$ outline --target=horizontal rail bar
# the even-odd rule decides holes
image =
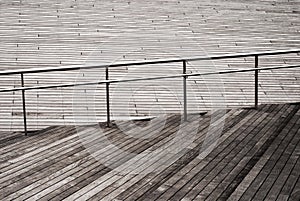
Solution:
[[[69,84],[57,85],[49,85],[43,86],[25,87],[14,88],[4,89],[0,89],[0,93],[3,92],[9,92],[25,90],[30,90],[45,89],[62,87],[66,87],[83,86],[101,84],[114,83],[127,82],[140,81],[153,80],[166,79],[170,79],[182,77],[201,76],[209,75],[222,74],[238,73],[255,71],[259,70],[260,71],[271,70],[280,69],[284,69],[299,68],[300,66],[300,65],[291,65],[289,66],[282,66],[268,67],[264,67],[257,69],[258,68],[239,69],[223,71],[212,72],[204,73],[197,73],[183,74],[179,74],[173,75],[152,77],[142,78],[129,79],[119,80],[107,80],[95,82],[90,82],[74,84],[74,83]]]
[[[290,50],[286,50],[268,51],[261,52],[245,53],[238,53],[232,54],[218,55],[209,57],[199,57],[185,59],[188,61],[207,60],[217,60],[235,58],[247,57],[260,56],[274,55],[285,54],[300,53],[299,49],[294,49]]]
[[[85,69],[103,68],[110,67],[108,68],[117,67],[132,66],[152,64],[174,63],[179,62],[187,61],[214,60],[245,57],[259,56],[270,55],[287,54],[296,53],[300,53],[300,49],[293,49],[291,50],[286,50],[268,51],[248,53],[241,53],[229,54],[210,56],[197,57],[187,58],[182,58],[164,59],[154,60],[142,61],[123,63],[103,64],[77,65],[73,65],[62,67],[57,67],[35,68],[28,69],[12,70],[7,70],[0,72],[0,75],[7,75],[20,74],[37,73],[57,71],[67,71]]]

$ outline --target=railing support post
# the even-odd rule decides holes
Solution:
[[[22,90],[22,99],[23,113],[24,129],[25,136],[27,136],[27,124],[26,111],[26,107],[25,94],[25,90]],[[21,87],[24,87],[24,76],[22,72],[21,75]]]
[[[259,107],[258,106],[258,70],[255,70],[255,108]],[[258,55],[255,55],[255,68],[258,68]]]
[[[106,83],[106,101],[107,117],[107,127],[110,127],[110,104],[109,89],[109,83]],[[106,67],[106,80],[109,80],[109,74],[108,67]]]
[[[184,76],[183,79],[183,97],[184,101],[183,99],[184,105],[184,121],[187,121],[187,87],[186,83],[187,79],[187,76]],[[186,74],[186,60],[183,60],[183,74]]]

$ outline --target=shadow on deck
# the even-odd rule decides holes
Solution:
[[[227,111],[225,115],[223,130],[217,138],[210,138],[205,135],[211,128],[214,134],[219,128],[217,123],[211,125],[211,114],[199,115],[189,115],[189,122],[182,122],[181,116],[171,115],[164,118],[150,121],[118,122],[118,126],[107,128],[96,125],[77,128],[73,126],[55,126],[33,133],[26,137],[19,133],[2,134],[0,138],[0,200],[64,200],[163,200],[277,200],[299,200],[300,192],[300,144],[300,105],[283,104],[285,105],[262,105],[257,109],[235,109]],[[207,142],[213,148],[203,159],[203,148]]]

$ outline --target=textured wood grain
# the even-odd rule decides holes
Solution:
[[[2,142],[0,152],[4,154],[0,163],[0,197],[4,200],[77,200],[179,200],[243,200],[247,199],[252,200],[286,200],[293,199],[298,196],[299,188],[299,137],[300,105],[262,105],[257,109],[237,109],[227,111],[225,115],[225,124],[221,135],[214,149],[203,159],[199,158],[201,147],[210,124],[211,114],[199,115],[189,115],[189,122],[181,122],[181,117],[177,115],[168,115],[163,128],[158,135],[154,135],[160,124],[154,124],[149,127],[149,121],[121,121],[118,123],[128,129],[123,131],[114,125],[110,128],[96,125],[81,127],[76,131],[73,126],[56,126],[41,130],[25,138],[21,135],[15,137],[11,143]],[[191,144],[185,144],[186,148],[178,151],[172,145],[179,129],[186,129],[187,133],[197,128],[197,134]],[[130,136],[127,132],[137,127],[140,126],[143,135]],[[142,153],[148,153],[156,150],[161,150],[148,162],[142,160],[147,156]],[[101,132],[105,133],[106,138],[120,150],[115,150],[109,145],[103,146],[104,138]],[[92,155],[87,146],[103,147]],[[83,144],[82,139],[90,139],[89,144]],[[134,163],[137,169],[129,169]],[[179,143],[184,143],[183,137]]]

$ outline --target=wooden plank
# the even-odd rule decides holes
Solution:
[[[156,184],[151,187],[154,190],[155,194],[150,190],[143,195],[138,199],[155,199],[155,197],[159,196],[162,192],[161,193],[161,185],[164,185],[165,181],[163,184],[160,180],[160,182],[154,182],[159,180],[161,179],[156,179],[159,177],[157,177],[151,180],[152,185],[153,184]],[[191,169],[193,166],[189,165],[195,163],[195,161],[198,161],[198,163],[200,159],[196,158],[194,158],[190,164],[190,162],[187,164],[181,169],[176,173],[177,172],[173,172],[165,178],[164,179],[166,182],[169,181],[168,177],[172,178],[182,172],[187,171],[185,167],[190,166]],[[200,137],[194,141],[195,145],[195,146],[189,147],[190,149],[194,148],[197,145],[203,142],[203,137]],[[200,129],[198,132],[205,134],[207,132],[207,128],[205,129]],[[227,128],[229,127],[225,126],[224,130],[229,129]],[[228,113],[229,116],[233,114]],[[160,187],[154,187],[156,186],[160,186]],[[157,191],[157,189],[160,189],[160,190]],[[148,184],[144,185],[147,186],[147,185]],[[170,186],[170,184],[167,185]],[[131,199],[133,199],[132,197]]]
[[[30,196],[31,195],[36,193],[48,187],[50,187],[51,183],[57,181],[58,178],[63,180],[63,179],[69,177],[68,173],[79,169],[83,167],[89,167],[87,164],[87,166],[84,164],[94,160],[90,160],[92,159],[87,152],[83,149],[81,152],[76,153],[78,157],[79,155],[83,158],[79,158],[76,162],[75,160],[74,163],[64,167],[65,166],[59,167],[61,166],[57,167],[63,169],[59,169],[60,175],[57,175],[56,172],[52,173],[49,175],[46,174],[42,177],[38,178],[39,180],[31,185],[27,186],[27,187],[20,190],[8,197],[12,197],[21,195],[22,193],[26,192],[26,194],[18,198],[23,199],[24,199]]]
[[[205,175],[205,177],[185,195],[186,198],[193,199],[209,199],[207,200],[215,199],[219,196],[217,192],[213,194],[212,197],[208,197],[211,191],[215,190],[220,183],[227,185],[232,184],[238,181],[234,181],[231,183],[227,182],[224,179],[229,172],[234,168],[238,167],[240,161],[246,165],[245,161],[251,158],[259,149],[261,145],[261,141],[263,141],[265,132],[258,132],[259,130],[263,130],[266,124],[261,123],[268,121],[268,116],[262,114],[260,120],[251,125],[252,126],[247,128],[251,130],[247,137],[238,143],[235,148],[224,157],[219,163],[219,165]],[[220,192],[220,194],[229,190],[226,188],[220,188],[224,190]],[[197,194],[201,192],[202,189],[204,192],[196,198]],[[248,152],[252,149],[254,153]],[[274,117],[274,121],[276,121],[276,117]],[[258,139],[261,139],[258,144]],[[284,109],[278,108],[282,111]],[[254,149],[251,148],[256,145]]]
[[[62,127],[53,127],[55,128],[45,130],[45,132],[38,132],[35,136],[25,139],[27,140],[19,141],[17,142],[8,146],[6,146],[0,149],[1,153],[1,156],[2,160],[6,160],[17,157],[17,156],[33,150],[38,146],[36,145],[45,145],[49,143],[54,142],[63,136],[69,136],[67,135],[73,132],[68,132],[68,130],[74,130],[74,127],[66,128],[65,126],[64,130]],[[63,132],[59,132],[59,131],[63,129]],[[50,133],[54,133],[51,135],[50,137]],[[18,152],[17,152],[13,150],[18,150]]]
[[[3,147],[16,143],[18,141],[20,141],[26,138],[23,133],[17,132],[4,132],[2,133],[1,131],[0,136],[0,150]]]
[[[70,189],[68,190],[63,192],[56,195],[59,195],[59,199],[62,199],[67,196],[73,193],[74,191],[74,189]],[[116,164],[112,166],[118,167],[117,166],[119,165],[116,165],[117,164],[121,165],[123,163],[127,161],[124,161],[124,159],[128,160],[128,156],[127,159],[125,158],[127,157],[123,157],[123,160],[121,157],[118,161],[117,159],[115,163]],[[83,186],[85,183],[86,185],[89,184],[84,181],[84,176],[82,179],[83,179],[83,182],[80,183],[80,186],[84,187]],[[125,149],[125,148],[126,147],[122,148],[125,152],[125,150],[128,151],[130,151]]]
[[[92,196],[94,192],[93,191],[89,192],[88,189],[91,189],[87,187],[83,189],[81,189],[81,194],[78,195],[80,196],[84,196],[86,198]],[[114,174],[118,174],[118,170],[117,172],[113,172],[111,173],[112,175],[110,176],[106,175],[105,178],[102,178],[102,182],[106,180],[108,178],[113,178]],[[67,200],[71,200],[74,199],[74,196],[78,196],[77,197],[79,196],[75,194],[67,198]],[[130,166],[132,162],[130,161],[128,161],[128,162],[122,165],[123,166],[125,167],[129,165]],[[164,134],[161,135],[163,135],[167,134],[167,137],[170,133],[168,131],[169,128],[168,127],[166,131],[162,131],[166,133]],[[143,148],[143,151],[145,151],[150,148],[150,149],[153,147],[145,146],[147,147]],[[179,125],[175,122],[177,125],[173,128],[172,129],[177,129],[177,126]],[[134,158],[130,159],[133,161],[136,161],[136,159]],[[157,141],[157,139],[154,139],[154,141]],[[113,182],[114,182],[114,180],[110,181]],[[168,138],[165,139],[169,140]],[[139,156],[138,154],[137,158]],[[96,185],[98,184],[93,184]]]
[[[0,174],[1,199],[8,200],[30,200],[34,199],[47,200],[72,200],[76,199],[95,200],[166,200],[170,199],[179,200],[226,199],[242,199],[253,182],[260,178],[264,180],[255,192],[265,191],[268,199],[288,199],[292,193],[296,194],[299,162],[298,152],[300,116],[298,105],[263,105],[256,109],[231,110],[226,113],[225,126],[216,148],[204,159],[197,158],[210,122],[211,114],[207,114],[203,116],[195,115],[190,116],[189,122],[181,124],[188,138],[192,130],[199,126],[198,134],[192,143],[179,153],[175,152],[177,148],[172,146],[179,142],[171,142],[179,128],[181,116],[176,115],[168,116],[164,129],[160,131],[159,135],[152,135],[159,127],[159,123],[147,128],[148,121],[134,123],[126,121],[119,122],[129,131],[140,125],[143,135],[128,136],[113,124],[111,128],[101,128],[110,142],[125,152],[139,154],[130,156],[119,151],[115,151],[109,146],[103,146],[103,135],[99,135],[100,129],[97,125],[82,127],[82,137],[90,141],[88,145],[95,148],[101,146],[103,150],[97,152],[92,157],[80,142],[80,138],[72,131],[71,127],[55,127],[41,131],[41,135],[32,136],[35,148],[22,152],[22,145],[27,146],[23,139],[16,142],[16,155],[4,161]],[[143,162],[143,153],[156,150],[161,150],[148,162]],[[46,139],[52,139],[51,131],[71,132],[65,135],[57,133],[53,136],[57,138],[44,145]],[[2,148],[5,154],[14,147],[12,143]],[[166,154],[162,148],[172,148],[175,154]],[[253,159],[257,160],[253,167],[248,167],[248,163]],[[268,141],[270,147],[263,152],[260,151]],[[244,173],[240,183],[235,181],[243,171]],[[263,177],[262,173],[266,167],[270,172]],[[137,169],[129,169],[134,162]],[[272,142],[268,137],[272,136],[277,136]],[[286,119],[290,119],[289,124],[285,123]],[[111,162],[111,167],[104,164]],[[141,140],[143,136],[148,138]],[[267,183],[272,184],[271,188]],[[276,135],[281,130],[280,135]],[[227,192],[232,192],[225,196]],[[9,161],[13,163],[4,163]],[[280,129],[283,124],[284,128]]]
[[[300,172],[299,174],[300,163],[299,156],[297,161],[291,173],[288,177],[288,178],[280,192],[276,200],[288,200],[292,194],[294,187],[299,182]],[[299,147],[297,147],[298,150],[299,152]]]
[[[250,198],[254,196],[256,196],[256,194],[255,194],[257,191],[261,186],[267,177],[270,173],[276,162],[280,156],[280,149],[279,148],[285,147],[287,146],[286,142],[281,144],[277,148],[275,145],[276,150],[270,158],[264,167],[261,171],[256,177],[247,190],[243,195],[241,198],[241,199]],[[287,122],[288,124],[290,116],[289,118],[289,116],[295,112],[296,112],[297,108],[296,109],[292,109],[294,110],[285,118]],[[287,141],[291,138],[287,138],[282,141],[287,140]],[[285,126],[284,123],[280,126]],[[280,134],[279,137],[280,138],[281,138]],[[279,154],[277,154],[278,152]],[[277,150],[277,153],[276,152]]]
[[[288,160],[285,165],[280,174],[274,183],[272,187],[269,191],[267,196],[264,198],[267,200],[275,200],[280,197],[278,196],[280,195],[283,188],[287,185],[287,181],[292,171],[296,165],[297,161],[299,157],[297,154],[299,150],[297,150],[297,145],[299,148],[300,144],[299,137],[294,137],[289,146],[291,146],[295,147],[292,153],[290,153]],[[279,159],[281,163],[281,161],[283,159]],[[295,178],[294,183],[296,180]],[[275,171],[273,170],[272,170],[273,172]],[[294,139],[297,138],[299,139]],[[296,143],[296,147],[295,145]]]
[[[180,154],[180,152],[176,154],[171,164],[166,164],[165,168],[167,168],[163,171],[162,172],[161,168],[157,170],[155,168],[155,171],[144,176],[144,174],[143,173],[138,175],[132,179],[129,180],[125,185],[123,184],[121,189],[122,189],[121,193],[120,190],[116,189],[114,192],[115,195],[111,194],[106,198],[105,199],[109,198],[110,199],[117,195],[122,197],[122,199],[125,199],[124,194],[124,193],[128,194],[128,191],[130,194],[130,191],[134,190],[133,186],[139,187],[140,186],[139,183],[142,183],[149,182],[152,177],[158,174],[167,174],[165,173],[170,171],[168,169],[173,167],[174,168],[178,167],[178,160],[181,160],[187,157],[190,157],[194,154],[188,155],[185,154],[186,150],[182,150]],[[165,151],[162,152],[163,155],[161,156],[165,156],[167,154],[163,152]],[[160,159],[159,159],[159,161],[165,161]],[[164,165],[159,163],[157,164],[160,165]],[[138,180],[136,179],[141,178]],[[171,151],[170,151],[171,153],[173,152]],[[174,155],[176,153],[175,151]],[[177,159],[180,158],[182,159]]]
[[[2,167],[2,170],[6,171],[6,175],[2,174],[2,178],[0,179],[0,183],[4,177],[8,175],[12,172],[18,172],[16,171],[27,167],[32,167],[36,161],[39,161],[40,159],[39,157],[44,157],[43,154],[47,154],[48,153],[48,149],[53,151],[53,149],[55,154],[57,152],[61,150],[55,150],[65,147],[63,146],[69,142],[74,142],[76,139],[76,135],[74,135],[74,131],[72,130],[73,135],[51,143],[44,147],[40,147],[36,149],[32,150],[32,151],[7,161],[10,165],[5,167]],[[38,157],[35,155],[39,155],[37,154],[41,155]],[[33,159],[31,157],[37,157]],[[36,167],[39,164],[35,164]]]
[[[107,188],[103,191],[101,191],[92,197],[91,199],[101,196],[103,199],[111,200],[119,194],[126,191],[127,192],[130,187],[140,180],[144,180],[145,178],[149,178],[150,175],[154,175],[152,174],[148,175],[144,177],[144,175],[142,172],[141,175],[133,176],[135,175],[126,175],[122,180],[117,182],[117,183],[112,185],[112,186]],[[201,125],[205,125],[206,123],[210,119],[205,118],[204,121],[200,121],[202,122]],[[155,170],[155,174],[157,174],[158,170]],[[162,161],[164,160],[160,159],[158,160]],[[155,148],[156,149],[160,147]],[[174,132],[173,130],[172,132]],[[155,144],[154,146],[156,146]],[[162,156],[164,156],[163,154]]]
[[[246,118],[236,126],[234,127],[233,132],[229,134],[229,136],[226,136],[226,133],[221,141],[216,150],[210,154],[205,158],[187,174],[179,181],[173,186],[164,193],[159,199],[162,199],[183,198],[186,193],[189,192],[192,187],[198,183],[198,177],[203,177],[221,160],[223,156],[227,155],[227,153],[231,151],[235,145],[232,142],[237,138],[243,139],[247,134],[246,132],[242,132],[249,126],[253,124],[256,120],[255,115],[257,111],[252,111],[248,117]]]
[[[299,183],[299,176],[298,179],[290,195],[289,196],[290,201],[291,200],[295,200],[299,199],[300,183],[299,185],[300,181]]]
[[[184,176],[182,175],[188,174],[189,171],[201,161],[202,160],[196,157],[183,168],[162,184],[157,188],[150,194],[142,197],[144,198],[142,199],[155,199],[165,192],[166,190],[172,186],[179,180]],[[227,124],[226,124],[224,129],[224,133],[231,128],[240,120],[245,117],[245,115],[250,111],[246,110],[245,110],[242,112],[238,110],[230,115],[225,120]],[[201,141],[196,140],[195,142],[197,143],[201,143]],[[201,131],[201,129],[200,128],[199,132],[204,132],[205,134],[205,131]]]
[[[177,189],[180,189],[185,183],[186,182],[194,176],[191,176],[195,173],[192,173],[199,170],[196,165],[195,167],[191,167],[194,168],[188,172],[187,173],[189,174],[184,174],[176,180],[171,180],[170,179],[171,183],[167,181],[165,186],[164,184],[163,188],[165,189],[163,193],[162,191],[163,196],[160,199],[168,199],[164,196],[170,196],[176,193]],[[219,141],[220,143],[224,141],[229,135],[225,135],[229,133],[227,131]],[[240,127],[241,124],[242,126],[242,123],[238,124],[236,124],[233,128],[228,127],[232,130],[229,131],[235,130]],[[243,121],[245,122],[251,119],[251,114],[241,121]],[[200,160],[196,160],[199,162],[195,164],[197,165],[197,164],[202,161]],[[248,112],[248,111],[249,110],[245,111]],[[187,178],[188,180],[185,179]],[[242,117],[244,117],[243,115]],[[160,194],[159,192],[158,194]]]
[[[65,188],[60,188],[56,190],[47,194],[47,197],[43,197],[49,199],[51,196],[56,195],[60,195],[61,198],[60,199],[64,196],[68,195],[68,192],[63,192]],[[80,176],[80,174],[73,174],[75,175],[70,176],[74,178],[74,181],[70,182],[76,184],[76,182],[78,182],[82,180],[85,180],[85,178],[86,175]],[[111,155],[103,154],[102,152],[101,156],[106,157],[108,157],[109,155],[110,160],[116,157],[113,156],[116,155],[118,158],[119,156],[114,153],[109,154]],[[117,161],[116,164],[121,164],[125,161],[123,160],[127,160],[125,156],[125,158],[123,157],[124,158],[120,158],[120,160],[115,160]],[[115,141],[117,142],[122,141],[122,136],[119,136],[118,140]],[[88,184],[86,183],[90,180],[86,180],[87,181],[82,182],[81,187],[82,185],[83,184]],[[88,172],[87,176],[90,173],[95,173],[92,169],[91,172]],[[64,187],[71,187],[74,185],[68,185]],[[95,175],[92,174],[91,176],[92,179]],[[46,191],[42,193],[47,193]],[[70,194],[70,190],[69,188],[69,192]],[[71,189],[71,191],[73,190],[75,189]],[[77,188],[76,186],[75,191]],[[127,146],[123,147],[124,148]],[[125,148],[124,150],[126,150]],[[108,151],[107,153],[109,153]],[[81,174],[83,174],[82,172]],[[95,177],[94,179],[96,179]],[[126,143],[126,140],[125,141]],[[113,141],[112,142],[113,144]],[[108,156],[105,156],[106,155]]]
[[[48,188],[52,181],[50,182],[47,180],[50,178],[56,178],[52,176],[56,174],[54,173],[52,174],[48,176],[47,177],[48,173],[45,174],[42,178],[40,174],[39,177],[41,177],[36,179],[45,178],[47,179],[45,180],[46,179],[41,179],[47,182],[45,183],[44,183],[41,181],[36,182],[40,184],[46,184],[35,188],[31,188],[29,185],[30,193],[27,192],[26,194],[26,198],[27,197],[32,193],[43,190],[43,186],[44,188]],[[77,163],[77,161],[80,165],[80,167],[86,163],[84,162],[89,162],[90,158],[88,153],[83,149],[81,152],[76,153],[77,156],[81,156],[83,158],[79,158],[79,160],[73,162]],[[100,138],[98,134],[97,136],[97,132],[89,133],[91,132],[83,131],[88,133],[85,134],[89,136],[87,137],[92,137],[92,139],[96,137]],[[110,130],[110,132],[108,132],[108,137],[110,133],[113,133],[117,130]],[[23,189],[17,193],[17,195],[23,191]],[[74,167],[72,163],[68,166]],[[23,200],[25,197],[23,196],[21,196]],[[62,174],[63,173],[65,172],[60,170]],[[118,142],[121,139],[117,139]],[[59,178],[63,180],[63,177]],[[88,159],[83,159],[87,157]],[[114,140],[112,137],[111,140]],[[60,168],[60,166],[57,167]],[[90,167],[88,166],[87,166],[85,167]],[[102,167],[103,168],[105,169],[106,168]],[[91,166],[93,165],[92,163]],[[68,170],[67,167],[66,169]],[[66,177],[67,178],[68,174]],[[91,134],[93,135],[90,135]],[[54,180],[55,182],[55,179]]]
[[[152,194],[150,193],[151,191],[150,190],[148,195],[150,196]],[[133,195],[133,196],[136,196],[136,195]],[[154,181],[153,183],[155,183]],[[142,197],[141,199],[143,199]],[[201,142],[201,141],[200,141]],[[196,148],[197,148],[197,147]],[[172,176],[172,175],[171,175]],[[160,179],[159,180],[160,180]],[[154,180],[155,181],[155,180]],[[139,192],[140,193],[140,192]]]
[[[238,179],[242,182],[243,177],[240,176],[242,172],[247,170],[248,171],[247,176],[251,170],[255,164],[256,163],[252,164],[252,168],[249,164],[254,162],[252,161],[257,160],[260,158],[258,154],[262,148],[270,139],[270,134],[276,132],[276,125],[281,123],[277,119],[284,113],[280,112],[279,113],[276,118],[276,114],[273,118],[271,122],[270,120],[263,129],[259,131],[254,131],[257,133],[261,133],[265,135],[256,139],[253,140],[256,141],[255,147],[254,145],[245,157],[241,158],[241,161],[234,167],[233,172],[231,172],[226,176],[227,178],[222,181],[216,182],[218,186],[215,190],[210,193],[210,199],[213,199],[220,196],[223,191],[227,191],[228,187],[237,182]],[[232,187],[232,191],[233,190],[237,189],[235,188],[237,187]],[[238,186],[238,184],[235,184],[235,186]],[[247,177],[245,172],[244,175]],[[215,182],[211,182],[214,184]]]
[[[264,167],[267,162],[268,162],[275,151],[277,146],[280,144],[280,138],[277,138],[274,143],[265,153],[260,159],[257,163],[252,169],[249,173],[239,185],[235,190],[230,197],[230,199],[234,199],[236,200],[241,199],[241,197],[248,188],[253,181]],[[285,134],[288,131],[286,127],[285,130],[286,130]],[[284,138],[284,136],[286,135],[282,134],[282,138]]]

